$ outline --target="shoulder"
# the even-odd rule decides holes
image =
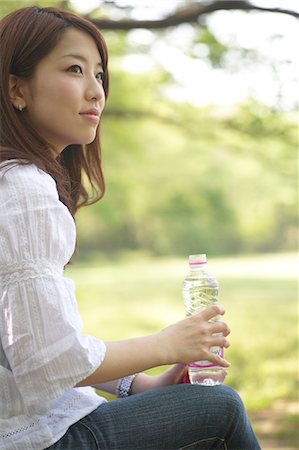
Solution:
[[[13,166],[0,168],[0,248],[7,261],[17,260],[32,260],[41,259],[54,260],[64,265],[68,262],[74,250],[76,235],[75,224],[69,210],[59,199],[55,181],[51,176],[32,165],[13,164]]]
[[[13,196],[16,195],[22,198],[26,197],[33,202],[38,196],[41,200],[42,197],[52,197],[58,201],[58,194],[55,181],[50,175],[37,168],[34,164],[19,164],[13,162],[11,166],[1,167],[0,165],[0,194],[9,194]]]
[[[54,220],[67,226],[73,221],[72,217],[67,207],[60,201],[55,181],[50,175],[37,168],[35,165],[29,164],[24,165],[20,164],[14,164],[8,167],[0,167],[0,216],[10,218],[15,218],[22,215],[24,221],[31,222],[32,227],[39,222],[50,222]]]

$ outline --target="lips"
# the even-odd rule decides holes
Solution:
[[[80,112],[79,114],[84,117],[94,121],[97,122],[99,121],[100,115],[100,111],[98,109],[94,108],[88,110]]]
[[[99,117],[100,113],[99,109],[93,108],[82,112],[80,112],[80,115],[90,115]]]

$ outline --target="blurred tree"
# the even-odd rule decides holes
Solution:
[[[176,7],[176,2],[173,2],[173,10],[162,18],[146,20],[136,19],[125,17],[117,20],[106,17],[96,17],[99,12],[103,8],[108,4],[112,16],[114,15],[113,8],[125,10],[131,9],[131,7],[121,7],[117,0],[111,0],[107,1],[103,0],[99,2],[99,8],[94,9],[87,17],[95,23],[100,29],[117,30],[130,30],[138,28],[149,29],[162,29],[179,25],[185,23],[197,24],[202,16],[218,11],[228,10],[257,11],[280,13],[287,14],[299,18],[299,13],[294,10],[282,7],[282,8],[267,6],[260,6],[247,0],[223,0],[185,1],[185,6]]]
[[[204,60],[214,69],[225,67],[231,71],[248,64],[271,64],[258,50],[224,42],[211,29],[207,17],[219,9],[283,11],[276,8],[261,8],[244,1],[169,2],[171,9],[156,20],[141,21],[134,18],[134,9],[129,0],[126,7],[119,6],[124,2],[98,0],[100,6],[86,15],[104,30],[110,53],[111,92],[103,119],[104,165],[108,189],[102,202],[81,211],[78,217],[79,244],[80,256],[87,256],[96,251],[116,252],[120,250],[141,250],[157,254],[187,254],[199,249],[210,254],[240,252],[289,250],[295,247],[297,236],[296,192],[297,166],[297,137],[292,112],[282,111],[279,106],[270,108],[252,99],[223,112],[212,106],[198,108],[192,104],[176,103],[165,94],[165,90],[176,81],[172,72],[157,64],[140,74],[125,72],[121,66],[124,55],[131,53],[149,54],[153,40],[160,39],[178,48],[185,54],[197,60]],[[130,39],[130,30],[143,27],[145,22],[155,33],[148,42],[138,42]],[[19,7],[32,5],[31,1],[0,1],[0,15]],[[50,4],[71,9],[71,2],[35,0],[35,4],[43,6]],[[179,30],[187,25],[192,31],[186,41],[181,42]],[[285,9],[283,13],[297,17],[297,13]],[[230,56],[233,51],[235,55],[234,61]],[[278,64],[273,62],[274,70]]]
[[[22,7],[26,7],[34,5],[44,7],[49,5],[58,7],[67,8],[69,7],[68,3],[70,3],[66,0],[67,1],[61,0],[37,0],[33,2],[30,0],[0,0],[0,17],[4,16],[10,12]]]

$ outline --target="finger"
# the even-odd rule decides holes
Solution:
[[[168,383],[169,384],[176,384],[180,383],[185,374],[188,369],[186,365],[178,363],[168,368],[164,373],[164,377],[167,377]]]
[[[222,367],[230,367],[231,364],[228,361],[221,357],[214,354],[215,353],[208,352],[206,359],[207,360],[212,363],[218,365]]]
[[[210,323],[210,330],[212,334],[216,333],[220,333],[224,336],[228,336],[229,335],[231,331],[227,324],[226,323],[221,321],[217,321],[217,322]]]
[[[218,336],[213,336],[211,339],[211,347],[217,347],[226,348],[230,347],[230,343],[224,336],[220,335]]]
[[[198,315],[200,315],[203,319],[208,321],[214,317],[219,315],[223,315],[225,312],[225,310],[223,306],[219,304],[215,304],[211,306],[210,306],[206,309],[200,312]]]

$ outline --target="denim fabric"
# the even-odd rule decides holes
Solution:
[[[169,450],[182,449],[187,450],[210,449],[261,450],[250,424],[242,402],[237,393],[227,386],[218,386],[208,387],[196,385],[176,385],[157,389],[100,405],[96,410],[70,427],[65,435],[55,444],[48,448],[58,450],[91,450],[95,449],[106,450]]]

